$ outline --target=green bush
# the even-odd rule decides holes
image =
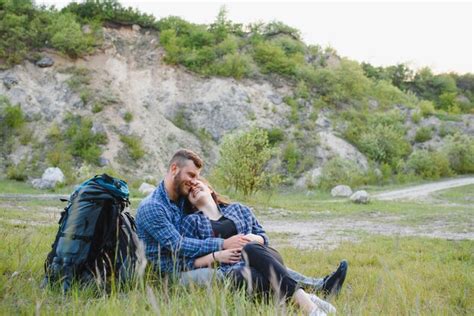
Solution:
[[[14,164],[10,165],[7,169],[6,175],[8,179],[19,181],[24,181],[28,179],[27,169],[27,165],[28,165],[26,160],[21,160],[18,164]]]
[[[446,137],[446,142],[441,150],[448,156],[450,166],[452,170],[459,174],[472,173],[474,172],[474,140],[471,136],[458,133],[451,136]]]
[[[271,146],[274,146],[284,140],[285,137],[284,134],[283,130],[279,128],[272,128],[268,130],[266,130],[268,137],[268,141]]]
[[[441,176],[448,176],[452,174],[449,164],[448,157],[444,154],[440,152],[432,152],[425,150],[415,150],[409,157],[407,161],[407,166],[409,171],[413,171],[416,175],[420,176],[426,179],[435,179]]]
[[[107,21],[127,25],[136,24],[145,28],[159,28],[155,18],[151,15],[139,12],[137,9],[131,7],[125,8],[116,0],[87,0],[80,3],[72,2],[61,11],[66,13],[71,12],[85,22],[88,22],[94,20],[103,22]]]
[[[296,173],[298,164],[301,157],[301,155],[295,143],[293,142],[289,142],[283,151],[283,161],[289,174],[294,174]]]
[[[244,77],[248,77],[252,72],[253,67],[251,58],[247,55],[239,53],[231,53],[225,55],[222,59],[214,64],[212,72],[218,75],[228,77],[233,77],[236,79],[240,79]]]
[[[433,135],[433,127],[431,126],[424,126],[417,129],[414,140],[415,142],[420,143],[425,142],[431,139]]]
[[[318,185],[321,189],[326,190],[331,190],[334,186],[342,184],[348,185],[354,187],[364,184],[366,181],[364,174],[354,162],[337,157],[335,157],[327,162],[323,167],[322,170]]]
[[[14,106],[9,104],[5,107],[3,109],[1,117],[1,121],[5,124],[4,126],[14,131],[16,130],[20,130],[23,126],[25,123],[25,118],[22,110],[19,104]]]
[[[62,52],[67,54],[72,57],[77,57],[91,51],[95,38],[86,36],[82,33],[81,26],[76,20],[75,16],[71,13],[64,13],[57,16],[47,30],[51,35],[51,43],[52,47],[57,49]]]
[[[422,114],[420,110],[415,110],[417,111],[414,111],[411,118],[413,122],[413,123],[417,124],[421,121],[422,117]]]
[[[358,146],[361,150],[364,153],[371,159],[378,162],[385,162],[391,164],[398,158],[406,156],[410,151],[411,145],[404,139],[404,135],[395,128],[393,126],[381,124],[376,124],[372,130],[367,130],[360,135]]]
[[[443,123],[440,124],[439,129],[439,136],[443,138],[449,135],[454,135],[457,131],[457,129],[443,122]]]
[[[136,161],[144,157],[145,153],[141,140],[138,136],[134,135],[122,135],[121,134],[120,139],[125,146],[125,148],[130,158]]]
[[[281,75],[290,76],[295,75],[296,64],[295,60],[287,56],[282,48],[279,47],[270,43],[258,43],[254,48],[253,58],[257,63],[263,73],[276,73]]]
[[[124,115],[124,120],[128,123],[130,123],[133,119],[133,115],[132,113],[127,111]]]
[[[410,98],[403,92],[389,82],[382,80],[374,83],[371,89],[370,95],[376,99],[379,103],[382,108],[388,108],[392,106],[401,104],[407,106],[412,105],[414,100]]]
[[[353,111],[343,112],[343,118],[349,121],[349,126],[344,132],[344,136],[369,158],[379,163],[384,162],[389,163],[393,168],[398,160],[407,156],[411,151],[411,145],[405,138],[406,129],[404,126],[404,117],[399,111],[393,111],[385,113],[372,113],[364,111]]]
[[[11,13],[6,11],[0,10],[0,59],[3,59],[7,65],[10,65],[20,63],[26,55],[28,50],[27,42],[29,38],[28,29],[28,19],[27,15],[18,15],[13,12]]]
[[[220,157],[215,168],[215,176],[225,187],[234,189],[246,195],[250,195],[266,186],[274,179],[273,175],[264,169],[272,156],[272,149],[268,141],[268,135],[264,130],[258,129],[253,129],[247,132],[225,136],[220,146]]]
[[[431,101],[423,100],[419,102],[418,106],[421,112],[421,115],[424,117],[431,115],[435,113],[435,109],[434,105]]]
[[[100,146],[106,144],[108,141],[107,137],[105,133],[98,133],[94,134],[91,129],[93,124],[91,119],[78,116],[69,116],[66,120],[68,127],[65,133],[65,138],[63,138],[68,144],[73,156],[80,158],[89,163],[98,164],[101,153],[102,155],[102,150]]]

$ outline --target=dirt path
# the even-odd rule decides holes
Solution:
[[[368,235],[399,236],[414,236],[447,239],[450,240],[474,240],[474,229],[466,229],[455,231],[452,226],[444,221],[438,220],[432,222],[414,226],[410,225],[404,225],[397,223],[399,218],[395,216],[384,216],[384,218],[363,218],[356,220],[343,217],[339,219],[326,219],[306,221],[293,221],[269,220],[263,219],[260,221],[272,238],[273,243],[279,246],[290,246],[305,249],[332,249],[337,247],[341,242],[348,241],[356,242],[362,237]]]
[[[466,178],[462,178],[450,180],[441,181],[420,185],[408,187],[403,189],[393,190],[376,194],[371,197],[378,200],[385,200],[408,199],[412,199],[424,196],[436,191],[443,190],[466,185],[474,184],[474,177],[468,177]]]
[[[328,218],[315,214],[315,219],[303,220],[292,220],[290,216],[283,219],[274,217],[269,214],[261,214],[260,221],[272,238],[272,243],[278,247],[287,246],[312,249],[317,248],[331,249],[336,247],[343,241],[359,241],[363,236],[370,235],[399,236],[418,236],[456,240],[474,240],[474,219],[469,218],[462,225],[447,221],[442,218],[437,218],[414,225],[404,224],[401,215],[391,214],[385,214],[381,212],[370,212],[357,217],[349,216],[342,216],[338,218]],[[465,185],[474,184],[474,177],[468,177],[408,187],[403,189],[394,190],[373,195],[374,199],[385,200],[422,198],[436,191]],[[29,211],[29,209],[14,201],[21,201],[38,199],[47,200],[57,200],[68,196],[60,194],[0,194],[0,208],[6,210],[12,209]],[[56,224],[61,209],[44,206],[30,219],[9,219],[0,217],[0,221],[5,221],[11,224],[18,224],[48,226],[52,223]]]

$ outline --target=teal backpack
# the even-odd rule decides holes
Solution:
[[[144,259],[141,253],[143,253],[136,231],[135,219],[128,212],[124,211],[129,205],[129,189],[125,181],[103,174],[94,177],[81,184],[71,195],[59,221],[59,229],[54,242],[45,262],[45,276],[41,285],[43,287],[52,282],[60,282],[63,291],[67,293],[74,279],[83,282],[102,280],[107,282],[112,276],[124,282],[132,277],[136,267]]]

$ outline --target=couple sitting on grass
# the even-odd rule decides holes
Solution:
[[[280,254],[269,246],[269,241],[264,230],[250,209],[242,204],[229,202],[214,191],[208,182],[199,176],[204,163],[196,153],[184,149],[176,152],[169,163],[169,168],[164,180],[160,183],[156,190],[142,201],[138,208],[136,217],[138,237],[144,242],[147,258],[161,275],[170,275],[177,278],[181,284],[208,284],[215,278],[222,280],[229,279],[236,288],[244,286],[249,290],[266,295],[272,290],[283,300],[293,299],[308,315],[325,315],[336,311],[334,307],[314,294],[307,293],[305,289],[321,292],[326,295],[339,293],[347,271],[347,262],[343,260],[336,271],[323,278],[313,278],[302,275],[286,267]]]

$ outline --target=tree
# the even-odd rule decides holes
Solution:
[[[249,195],[259,190],[272,179],[272,175],[264,170],[272,155],[272,149],[268,141],[268,136],[266,131],[259,129],[252,129],[251,131],[226,136],[223,141],[220,147],[220,157],[215,169],[216,175],[226,187],[233,188],[237,191],[241,192],[245,195]]]

